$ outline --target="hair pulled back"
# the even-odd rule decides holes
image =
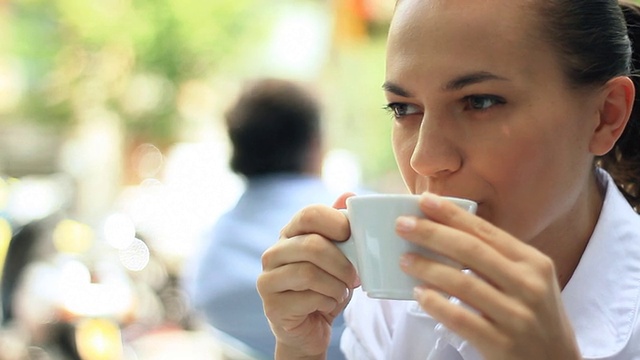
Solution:
[[[601,86],[615,76],[630,75],[636,88],[636,97],[627,127],[611,151],[597,159],[596,164],[609,172],[626,198],[636,211],[640,212],[640,81],[636,71],[640,65],[640,6],[631,3],[614,0],[548,0],[534,3],[538,7],[544,36],[559,52],[567,75],[571,84],[577,87],[586,86]]]

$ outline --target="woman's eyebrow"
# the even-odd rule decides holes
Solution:
[[[455,91],[460,90],[467,86],[483,82],[496,80],[501,81],[508,81],[508,79],[485,71],[479,71],[466,74],[457,77],[448,82],[442,87],[443,91]],[[411,93],[395,83],[386,80],[382,86],[383,91],[389,92],[402,97],[412,97]]]
[[[457,77],[446,83],[443,87],[443,91],[454,91],[462,89],[467,86],[487,81],[497,80],[502,81],[508,81],[508,79],[494,74],[489,72],[483,71],[466,74]]]
[[[387,92],[389,92],[402,97],[412,97],[411,93],[407,91],[401,87],[400,86],[386,80],[382,86],[382,89]]]

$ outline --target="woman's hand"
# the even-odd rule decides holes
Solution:
[[[340,241],[346,240],[350,233],[348,220],[345,215],[333,208],[315,205],[305,208],[296,214],[289,224],[282,229],[279,241],[262,255],[263,272],[258,278],[257,287],[263,302],[265,312],[276,339],[276,358],[290,359],[303,358],[324,358],[330,339],[332,322],[348,303],[351,295],[351,289],[357,285],[357,277],[354,267],[333,243],[328,239]],[[336,202],[335,207],[344,207],[344,201],[349,195],[345,194]]]
[[[564,311],[554,265],[551,259],[536,249],[518,240],[484,220],[459,208],[455,205],[431,194],[424,194],[419,202],[422,210],[430,220],[407,217],[398,218],[397,232],[408,240],[444,255],[472,270],[476,276],[470,275],[448,266],[411,254],[404,257],[401,262],[405,272],[424,281],[425,285],[417,289],[416,298],[423,309],[445,326],[470,342],[488,359],[579,359],[580,357],[573,331]],[[451,303],[438,292],[443,292],[458,298],[472,309]]]

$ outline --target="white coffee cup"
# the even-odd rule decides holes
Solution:
[[[419,195],[396,195],[381,194],[356,196],[347,199],[347,210],[342,210],[350,220],[351,237],[347,241],[335,243],[355,267],[361,281],[363,290],[369,297],[386,299],[413,300],[413,288],[421,284],[419,280],[404,273],[401,269],[399,264],[401,255],[410,252],[415,253],[456,266],[451,260],[416,245],[398,236],[395,230],[396,219],[400,216],[410,216],[425,217],[419,206]],[[465,199],[449,197],[442,198],[451,202],[472,213],[476,213],[477,205],[474,201]]]

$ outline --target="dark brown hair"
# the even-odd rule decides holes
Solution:
[[[558,49],[571,85],[580,86],[600,86],[615,76],[630,75],[636,88],[636,98],[628,125],[612,150],[596,160],[596,164],[609,172],[626,198],[636,211],[640,212],[640,82],[635,70],[640,68],[640,6],[631,3],[613,0],[545,0],[534,4],[538,7],[543,24],[545,38]]]
[[[225,114],[227,130],[233,149],[230,163],[232,170],[248,178],[275,173],[303,173],[307,168],[312,149],[320,137],[320,105],[317,99],[300,84],[281,79],[259,79],[245,85],[235,103]]]

